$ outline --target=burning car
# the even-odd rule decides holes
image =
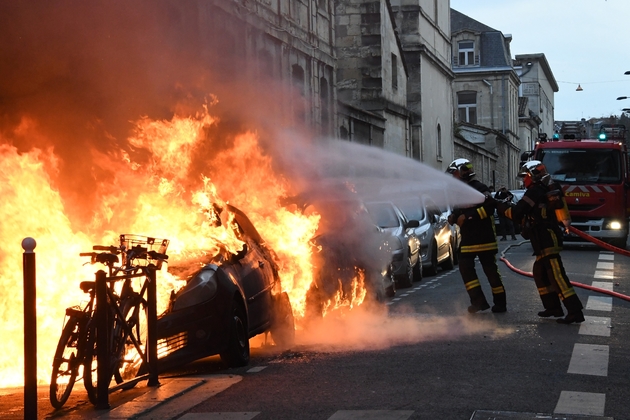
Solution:
[[[250,352],[249,339],[259,334],[269,332],[275,344],[282,348],[291,346],[295,336],[294,319],[288,295],[282,290],[273,251],[267,248],[262,238],[246,215],[237,208],[227,204],[217,212],[227,212],[232,218],[229,226],[243,243],[241,250],[235,254],[225,250],[207,258],[202,267],[191,268],[186,264],[169,267],[169,271],[188,279],[186,286],[172,293],[168,309],[157,318],[159,369],[164,370],[208,356],[219,354],[222,361],[230,367],[248,365]]]

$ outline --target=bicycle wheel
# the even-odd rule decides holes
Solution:
[[[77,357],[77,349],[79,333],[79,320],[76,316],[71,316],[62,331],[56,350],[52,366],[52,372],[49,393],[51,405],[56,409],[60,409],[68,399],[76,380],[79,366],[79,361]]]
[[[147,305],[140,295],[136,294],[127,298],[121,303],[123,318],[129,328],[125,329],[120,323],[120,330],[117,334],[114,343],[115,350],[113,354],[114,378],[118,384],[136,377],[140,369],[143,362],[143,357],[146,353],[147,331]],[[129,389],[135,386],[136,382],[132,382],[127,386],[121,389]],[[141,347],[139,352],[134,341]]]
[[[98,385],[97,366],[97,347],[96,328],[94,323],[90,323],[88,330],[88,337],[86,347],[84,363],[83,376],[84,387],[85,387],[89,400],[93,405],[97,405],[97,389]]]

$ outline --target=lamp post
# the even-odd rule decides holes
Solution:
[[[624,75],[630,75],[630,70],[629,70],[625,72]]]
[[[616,99],[618,100],[623,100],[628,99],[628,96],[621,96]]]

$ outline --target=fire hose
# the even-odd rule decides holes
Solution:
[[[589,235],[570,225],[569,230],[580,237],[601,247],[622,255],[630,256],[630,252],[613,246]],[[625,300],[630,302],[630,296],[609,290],[584,284],[578,282],[570,281],[571,285],[600,293],[605,294]],[[533,278],[533,273],[521,270],[515,267],[505,258],[504,254],[511,246],[511,245],[501,252],[500,260],[506,264],[511,270],[521,275]]]

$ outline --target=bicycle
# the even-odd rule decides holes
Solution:
[[[94,246],[93,250],[104,250],[109,252],[97,253],[81,253],[81,256],[90,256],[92,264],[99,262],[108,266],[107,289],[108,324],[107,345],[109,354],[107,379],[108,385],[113,377],[117,384],[122,384],[121,389],[131,389],[138,381],[128,381],[135,377],[146,359],[145,351],[147,318],[147,301],[143,297],[148,287],[145,280],[140,292],[134,291],[132,283],[133,278],[146,277],[148,266],[135,261],[145,260],[159,269],[168,256],[164,253],[169,241],[161,239],[159,252],[142,245],[154,246],[156,239],[129,235],[120,235],[120,246]],[[95,282],[81,282],[81,289],[90,294],[90,299],[83,309],[73,307],[65,310],[69,317],[63,329],[53,363],[50,391],[51,404],[56,408],[61,408],[68,398],[82,366],[82,378],[90,402],[96,405],[98,397],[97,388],[97,328],[94,320],[95,310]],[[119,294],[115,291],[115,283],[124,280]],[[119,262],[118,255],[122,255],[123,261],[121,265],[115,265]]]
[[[51,403],[54,408],[59,409],[65,404],[69,397],[80,370],[84,362],[88,331],[90,331],[93,319],[95,306],[95,281],[82,281],[79,286],[83,292],[89,294],[89,299],[86,305],[82,308],[78,306],[71,307],[66,309],[67,320],[62,330],[53,361],[49,394]],[[80,256],[91,256],[91,264],[100,263],[108,266],[110,275],[114,269],[114,264],[118,262],[118,255],[109,252],[97,253],[81,253]],[[102,250],[101,246],[95,246],[94,250]]]

